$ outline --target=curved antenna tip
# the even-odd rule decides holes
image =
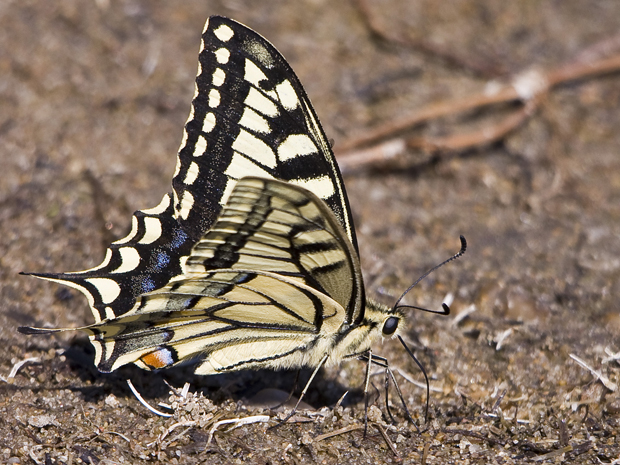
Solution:
[[[421,276],[404,292],[401,295],[397,300],[392,309],[401,308],[414,308],[432,313],[439,313],[447,316],[450,312],[450,309],[448,305],[442,302],[442,311],[435,311],[408,305],[399,305],[402,300],[408,292],[416,286],[420,281],[439,268],[452,261],[462,256],[465,252],[467,248],[467,242],[464,236],[460,235],[459,237],[461,245],[459,252],[429,270]]]
[[[449,315],[450,313],[450,308],[446,303],[442,303],[442,307],[444,311],[443,315]]]
[[[467,243],[466,239],[464,235],[461,235],[459,236],[461,244],[461,248],[458,254],[459,255],[460,255],[464,254],[467,248]]]

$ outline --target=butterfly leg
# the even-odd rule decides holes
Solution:
[[[367,361],[367,366],[365,383],[364,390],[365,411],[364,422],[364,439],[367,434],[368,418],[369,398],[368,394],[368,390],[370,382],[371,366],[373,361],[372,356],[372,351],[373,350],[369,349],[366,355]]]
[[[298,385],[300,373],[301,371],[299,368],[296,373],[296,377],[295,378],[293,387],[290,391],[288,397],[283,401],[276,405],[270,408],[274,410],[275,410],[287,404],[291,399]]]
[[[387,411],[391,421],[395,423],[396,422],[391,412],[389,404],[389,380],[391,379],[394,385],[408,420],[415,426],[417,431],[420,432],[419,428],[413,419],[407,407],[403,395],[386,358],[377,355],[373,355],[369,352],[360,356],[361,360],[366,360],[368,364],[367,378],[365,390],[365,396],[367,397],[368,382],[371,363],[381,367],[385,369],[385,403]],[[366,413],[368,408],[368,404],[366,401]]]
[[[308,390],[314,378],[322,366],[324,365],[328,358],[327,353],[321,360],[313,372],[310,378],[306,384],[295,406],[291,412],[277,425],[274,428],[283,424],[287,422],[296,412],[301,402]]]

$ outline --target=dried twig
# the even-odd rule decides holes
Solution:
[[[412,384],[422,389],[426,389],[426,384],[415,380],[412,375],[408,373],[399,367],[395,367],[393,371],[397,372],[406,380]],[[439,387],[434,386],[430,386],[430,392],[437,392],[442,393],[443,389]]]
[[[473,313],[477,311],[477,308],[475,304],[471,304],[463,310],[456,315],[452,321],[451,324],[453,327],[457,327],[459,324]]]
[[[499,87],[492,93],[484,92],[463,98],[432,104],[397,120],[367,131],[360,135],[351,137],[336,147],[340,168],[344,171],[384,162],[395,157],[404,152],[404,148],[416,148],[432,152],[443,151],[454,152],[492,143],[502,139],[521,125],[536,112],[539,105],[549,91],[561,84],[590,77],[599,76],[620,71],[620,54],[607,58],[589,62],[573,61],[549,71],[530,70],[520,74],[510,83]],[[395,135],[429,120],[465,112],[491,105],[514,101],[524,102],[524,106],[510,114],[498,124],[475,132],[454,135],[443,138],[422,138],[404,139]],[[356,149],[388,139],[388,140],[363,150]]]
[[[620,361],[620,351],[614,353],[609,347],[605,347],[605,353],[609,356],[604,358],[603,358],[601,362],[602,364],[606,364],[611,362],[614,361]]]
[[[431,444],[430,442],[426,442],[424,446],[422,459],[421,462],[422,465],[426,465],[430,449]]]
[[[346,427],[327,433],[318,436],[313,439],[313,443],[314,443],[339,435],[358,430],[364,429],[364,425],[352,425],[347,427]]]
[[[226,424],[235,424],[231,429],[235,429],[244,425],[262,422],[268,422],[271,417],[267,415],[256,415],[240,418],[222,420],[215,423],[211,429],[208,434],[208,438],[207,443],[205,448],[209,447],[213,438],[215,432],[219,426]]]
[[[378,430],[382,436],[388,446],[396,458],[397,461],[400,461],[401,458],[396,449],[396,448],[381,425],[377,424],[378,423],[373,423],[373,427],[374,425]]]
[[[496,351],[502,350],[501,349],[504,343],[508,338],[508,337],[512,335],[514,331],[513,328],[510,328],[504,331],[503,331],[498,334],[497,335],[495,339],[496,343]]]
[[[147,409],[156,414],[163,417],[172,417],[172,414],[169,414],[156,409],[146,402],[146,401],[132,384],[131,380],[127,379],[126,381],[130,388],[132,392],[142,405],[144,405]]]
[[[543,455],[540,455],[532,459],[535,462],[547,460],[561,455],[567,452],[569,452],[573,450],[573,446],[569,445],[559,449],[550,452]]]
[[[32,357],[20,361],[15,363],[10,371],[9,375],[5,378],[0,375],[0,380],[8,383],[12,381],[23,366],[29,363],[39,363],[41,360],[37,357]]]

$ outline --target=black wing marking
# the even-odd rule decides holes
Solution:
[[[211,17],[205,27],[199,61],[199,73],[196,80],[196,92],[179,153],[177,168],[173,181],[174,194],[165,196],[160,206],[154,209],[135,212],[132,219],[133,228],[129,236],[111,245],[102,264],[92,269],[74,273],[41,273],[32,275],[74,287],[86,295],[97,322],[123,315],[131,309],[140,295],[160,288],[182,273],[182,264],[195,243],[216,220],[237,179],[248,175],[282,179],[306,187],[324,200],[334,213],[357,251],[357,246],[347,198],[336,162],[304,90],[290,67],[276,49],[262,37],[241,24],[223,17]]]
[[[195,95],[179,154],[177,169],[173,182],[175,193],[175,207],[179,220],[192,237],[198,239],[214,222],[237,180],[247,176],[279,179],[301,185],[325,201],[334,213],[357,251],[357,245],[350,210],[339,169],[316,115],[302,86],[292,69],[278,51],[262,36],[235,21],[222,17],[214,16],[209,19],[203,33]]]
[[[347,312],[346,322],[351,323],[363,319],[364,293],[359,261],[353,247],[336,218],[323,201],[307,190],[291,184],[259,178],[244,178],[237,183],[219,219],[195,246],[185,265],[186,275],[200,275],[212,269],[231,268],[273,272],[283,276],[293,277],[336,300]]]
[[[189,255],[194,242],[173,216],[172,195],[168,193],[158,206],[150,210],[136,211],[132,218],[132,229],[128,236],[111,244],[107,250],[105,260],[96,267],[85,271],[62,273],[26,273],[33,276],[63,284],[74,288],[85,294],[88,300],[96,322],[120,316],[134,307],[136,299],[139,295],[158,289],[167,284],[172,277],[182,273],[181,257]]]
[[[158,369],[190,361],[204,360],[196,370],[199,375],[239,369],[250,368],[269,358],[272,362],[295,353],[302,354],[319,339],[338,330],[344,319],[344,309],[333,300],[311,288],[291,279],[271,273],[231,270],[216,270],[197,278],[182,279],[155,292],[141,297],[140,306],[122,317],[83,328],[91,334],[90,338],[96,350],[96,363],[100,371],[108,372],[128,363],[135,363],[144,369]]]
[[[201,374],[255,367],[298,367],[315,364],[336,342],[335,335],[341,333],[361,311],[363,293],[359,261],[342,227],[324,202],[306,189],[285,182],[246,177],[237,183],[219,219],[194,248],[185,265],[185,273],[158,290],[142,295],[133,309],[121,316],[102,321],[82,329],[87,331],[96,350],[96,364],[101,371],[108,372],[131,362],[147,369],[163,368],[194,359],[203,360],[195,372]],[[22,327],[22,333],[41,333],[59,331]]]

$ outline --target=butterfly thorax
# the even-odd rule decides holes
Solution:
[[[362,354],[368,351],[377,341],[387,337],[394,337],[403,331],[404,325],[404,316],[400,310],[390,308],[371,299],[366,299],[366,302],[363,320],[358,325],[343,326],[337,341],[334,346],[327,362],[329,364],[336,364],[346,358],[351,358]]]

